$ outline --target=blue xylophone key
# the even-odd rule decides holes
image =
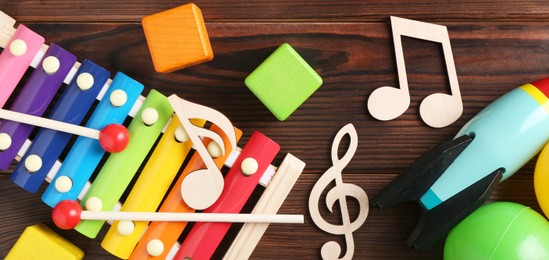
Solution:
[[[49,118],[77,125],[81,123],[102,88],[108,79],[110,75],[108,71],[89,60],[85,60],[80,67],[71,82],[61,95],[55,106],[50,113]],[[15,169],[11,176],[12,181],[26,190],[30,192],[37,192],[46,176],[51,169],[70,140],[71,134],[44,128],[41,128],[36,135],[31,145]],[[29,173],[25,166],[25,161],[29,158],[40,158],[42,165],[35,173]]]
[[[79,137],[69,152],[57,174],[42,196],[42,200],[48,205],[53,207],[59,202],[66,199],[75,200],[82,190],[102,158],[105,152],[101,147],[97,140],[84,137]],[[115,123],[122,124],[139,96],[144,87],[143,85],[120,72],[118,72],[106,93],[87,123],[87,127],[101,130],[108,124]]]
[[[36,116],[42,116],[51,101],[60,87],[76,61],[76,57],[53,43],[47,50],[41,63],[33,72],[19,93],[10,109],[10,110]],[[0,169],[7,169],[11,164],[20,149],[33,130],[34,126],[5,120],[0,121],[0,133],[11,138],[11,145],[6,149],[0,152]],[[28,170],[32,172],[40,165],[39,164],[35,164]]]

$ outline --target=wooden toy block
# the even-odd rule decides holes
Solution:
[[[322,85],[322,79],[289,44],[285,43],[278,48],[257,68],[245,79],[245,84],[274,115],[279,121],[284,121]]]
[[[53,231],[43,224],[37,224],[32,226],[27,227],[8,254],[5,259],[10,260],[22,259],[31,260],[35,259],[38,260],[58,260],[83,259],[84,255],[83,251]]]
[[[213,59],[213,53],[202,15],[201,11],[194,3],[184,5],[148,16],[142,18],[142,25],[155,70],[160,73],[167,73],[187,67],[209,61]]]

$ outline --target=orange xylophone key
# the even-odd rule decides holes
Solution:
[[[152,222],[134,250],[129,259],[165,259],[171,248],[177,241],[187,224],[187,222]],[[182,212],[191,213],[196,211],[192,208],[183,201],[180,188],[184,178],[191,172],[206,167],[199,154],[195,153],[190,160],[158,211],[161,212]],[[225,145],[225,154],[213,159],[218,168],[221,168],[232,151],[231,145],[223,131],[213,124],[211,129],[222,137]],[[156,245],[161,245],[162,250],[154,250],[149,253],[147,249]],[[241,131],[235,128],[236,140],[238,141],[242,135]],[[204,143],[207,148],[210,145],[211,139],[205,139]]]

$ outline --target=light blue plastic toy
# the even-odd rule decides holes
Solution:
[[[423,210],[421,218],[407,243],[415,248],[421,248],[427,246],[445,234],[460,221],[485,202],[496,185],[512,175],[537,154],[549,139],[549,77],[513,90],[496,100],[473,118],[461,129],[454,139],[439,146],[426,153],[378,194],[373,200],[373,204],[381,208],[386,208],[404,201],[418,201]]]

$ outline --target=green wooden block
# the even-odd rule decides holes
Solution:
[[[279,121],[284,121],[322,85],[322,79],[289,44],[285,43],[279,47],[257,68],[245,79],[245,84],[254,94],[275,116]]]

